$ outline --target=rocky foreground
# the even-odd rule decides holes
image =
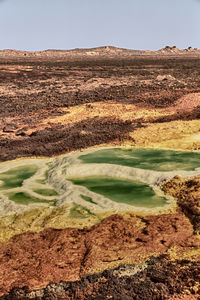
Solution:
[[[179,149],[199,151],[200,112],[199,49],[178,50],[172,46],[155,53],[133,52],[109,47],[104,48],[70,52],[47,51],[43,53],[31,53],[11,51],[0,51],[0,160],[4,161],[27,156],[50,156],[98,145],[132,145],[142,147],[149,147]],[[18,214],[1,217],[0,270],[0,299],[139,299],[200,299],[200,245],[199,232],[200,182],[199,177],[184,179],[178,176],[162,184],[163,191],[177,199],[177,208],[172,212],[155,215],[146,215],[131,213],[121,214],[114,212],[90,223],[85,218],[84,227],[76,226],[66,218],[67,214],[64,208],[53,211],[48,208],[35,210],[34,214],[30,211],[22,215]],[[62,229],[57,229],[59,222]]]
[[[144,300],[150,296],[148,289],[155,286],[156,291],[152,290],[152,295],[161,295],[166,296],[166,292],[173,295],[172,291],[166,291],[172,283],[173,292],[182,291],[187,287],[187,282],[192,281],[188,288],[198,291],[198,278],[195,274],[199,271],[198,259],[200,259],[199,247],[200,241],[193,233],[193,228],[187,217],[180,213],[146,217],[145,218],[131,216],[124,218],[118,215],[114,215],[104,220],[100,223],[90,228],[81,229],[66,229],[60,230],[48,229],[39,233],[27,233],[13,237],[6,243],[1,244],[0,255],[1,266],[0,276],[3,280],[0,291],[1,295],[14,295],[28,293],[33,290],[40,290],[41,296],[47,286],[54,282],[56,287],[62,286],[61,282],[76,282],[77,288],[70,291],[71,296],[79,292],[86,295],[91,289],[97,289],[96,293],[102,295],[98,290],[107,286],[107,293],[111,293],[119,283],[123,295],[124,283],[128,283],[127,290],[133,285],[131,291],[136,294],[143,280],[146,287],[142,293],[146,293]],[[125,271],[122,272],[122,284],[119,278],[115,281],[111,272],[103,272],[101,276],[100,272],[124,264],[130,264],[129,268],[135,270],[133,265],[139,264],[138,269],[135,275]],[[161,254],[167,254],[165,261],[156,258],[150,269],[152,273],[158,264],[159,268],[154,275],[159,277],[154,281],[148,278],[149,259],[155,255],[159,256]],[[185,282],[181,283],[173,283],[173,278],[169,279],[167,274],[163,279],[159,272],[165,273],[165,266],[173,273],[173,277],[180,281],[177,276],[187,271],[188,275],[184,278]],[[85,286],[85,277],[93,274],[99,274],[92,277],[94,281],[91,286],[89,281]],[[155,283],[162,283],[160,293]],[[195,272],[191,279],[189,274],[194,268]],[[185,261],[177,260],[177,257],[185,257]],[[148,288],[148,280],[154,282]],[[142,262],[144,270],[139,270]],[[166,277],[171,282],[164,282]],[[82,283],[85,290],[81,291]],[[26,293],[21,291],[19,289],[25,289]],[[138,294],[138,299],[143,299]],[[5,299],[12,299],[7,296]],[[117,278],[120,275],[116,273]]]
[[[199,288],[200,272],[199,264],[195,262],[191,262],[187,260],[181,260],[169,261],[167,256],[162,256],[158,258],[152,258],[143,265],[138,266],[128,265],[120,265],[120,267],[89,276],[80,281],[72,282],[61,282],[58,284],[49,284],[46,288],[31,292],[26,288],[12,290],[9,295],[2,297],[2,299],[71,299],[77,300],[88,299],[124,299],[128,300],[137,299],[178,299],[198,299],[197,292]],[[184,293],[181,298],[177,296]]]

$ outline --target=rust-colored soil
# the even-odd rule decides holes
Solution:
[[[48,284],[52,282],[58,283],[61,281],[75,281],[89,274],[97,273],[106,269],[111,268],[122,263],[138,263],[146,259],[151,256],[165,253],[171,248],[175,246],[183,247],[188,245],[188,240],[191,247],[196,247],[196,241],[191,240],[193,233],[193,228],[189,221],[183,214],[177,213],[177,214],[153,216],[143,218],[135,217],[130,217],[126,219],[118,215],[114,215],[104,220],[90,229],[65,229],[61,230],[49,229],[39,233],[25,233],[11,238],[9,242],[1,244],[0,253],[0,261],[1,295],[9,292],[11,289],[16,287],[20,288],[27,286],[30,290],[35,289],[43,288]]]

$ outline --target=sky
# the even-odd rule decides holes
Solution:
[[[200,48],[200,0],[0,0],[0,49],[6,49],[29,50],[33,51],[51,49],[63,49],[86,48],[110,45],[124,48],[146,50],[158,50],[168,45],[177,47],[183,49],[190,46]]]

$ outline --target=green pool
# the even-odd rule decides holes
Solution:
[[[115,164],[133,167],[135,168],[146,169],[157,171],[164,171],[183,170],[188,171],[193,170],[198,167],[200,167],[200,153],[187,152],[168,150],[146,149],[133,149],[127,150],[119,148],[114,148],[112,149],[105,149],[96,151],[85,155],[79,156],[79,159],[84,163],[104,163]]]
[[[117,203],[123,203],[131,205],[135,207],[150,208],[162,207],[169,203],[167,198],[161,194],[156,194],[148,183],[155,182],[160,178],[168,178],[168,171],[174,171],[173,175],[180,174],[180,171],[193,171],[200,166],[200,153],[167,150],[151,149],[142,149],[104,148],[89,153],[84,151],[77,159],[77,154],[72,153],[63,158],[62,156],[51,160],[43,160],[39,161],[35,159],[20,161],[16,165],[11,163],[10,168],[0,172],[0,198],[10,200],[19,205],[22,204],[27,205],[31,203],[46,203],[52,206],[58,203],[65,192],[72,192],[76,191],[79,196],[79,201],[83,199],[83,207],[73,207],[71,212],[72,216],[82,214],[84,218],[94,206],[110,209],[110,201],[101,204],[97,195],[101,195],[108,199]],[[143,171],[132,172],[128,169],[124,170],[123,166],[141,169]],[[96,194],[84,193],[80,186],[85,187]],[[65,185],[65,180],[71,180],[75,185]],[[101,170],[107,166],[102,164],[108,164],[107,170]],[[93,163],[97,164],[96,166],[88,165]],[[30,179],[25,184],[24,183],[25,179]],[[76,203],[76,196],[73,202]],[[151,169],[151,173],[146,171]],[[32,190],[36,194],[31,194]],[[66,204],[68,200],[66,196]],[[117,165],[115,168],[111,167]],[[95,169],[93,173],[93,166]]]
[[[29,178],[35,174],[38,169],[37,167],[33,165],[28,165],[30,166],[22,166],[8,170],[8,171],[1,173],[0,174],[0,180],[2,181],[2,185],[0,182],[0,190],[9,189],[20,187],[24,184],[23,183],[24,180]]]
[[[135,206],[140,207],[144,207],[151,208],[163,206],[166,204],[167,198],[156,195],[153,189],[149,186],[145,184],[138,181],[134,181],[117,179],[109,177],[95,176],[96,177],[73,178],[69,179],[76,185],[80,185],[87,188],[91,191],[104,196],[116,202],[120,203],[124,203]]]
[[[31,203],[47,203],[51,205],[55,205],[56,204],[56,200],[50,200],[40,199],[32,196],[25,192],[16,192],[18,193],[12,192],[14,193],[8,193],[8,195],[9,199],[13,201],[17,204],[20,204],[27,205]]]

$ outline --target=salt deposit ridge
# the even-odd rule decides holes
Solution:
[[[175,200],[171,197],[166,197],[166,204],[162,207],[151,208],[137,207],[123,203],[117,203],[99,194],[93,192],[84,187],[73,184],[69,179],[75,177],[107,176],[124,180],[140,181],[151,186],[156,194],[164,196],[160,188],[161,182],[166,179],[170,179],[178,174],[184,177],[190,177],[200,174],[200,168],[197,168],[193,171],[176,170],[167,172],[148,170],[113,164],[103,163],[81,163],[78,156],[85,154],[91,153],[98,150],[107,149],[102,147],[81,151],[75,152],[49,159],[39,159],[35,158],[18,160],[1,163],[0,168],[0,174],[12,169],[22,166],[37,166],[37,170],[33,176],[24,180],[22,186],[16,187],[9,190],[15,193],[21,192],[26,193],[32,197],[41,200],[35,204],[35,202],[25,205],[16,203],[9,199],[7,190],[0,189],[0,202],[1,200],[0,212],[1,216],[18,212],[17,213],[34,208],[34,207],[49,206],[49,201],[56,200],[56,204],[51,208],[65,205],[70,206],[76,204],[84,207],[93,213],[108,211],[133,211],[147,213],[158,213],[167,210],[173,209],[176,205]],[[56,196],[49,196],[38,194],[35,190],[42,188],[45,189],[50,188],[56,191]],[[85,201],[82,195],[93,198],[93,202]],[[44,182],[45,175],[46,177]]]

